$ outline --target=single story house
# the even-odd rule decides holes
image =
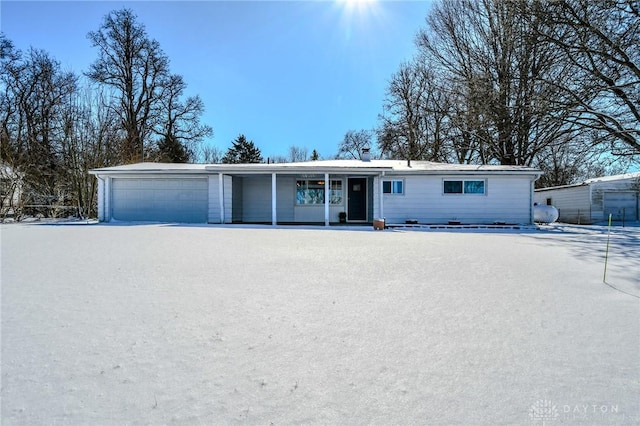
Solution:
[[[533,184],[541,174],[541,170],[519,166],[445,164],[421,161],[371,160],[327,160],[277,164],[176,164],[142,163],[96,169],[91,171],[98,179],[98,215],[100,221],[149,221],[195,223],[249,223],[294,224],[370,223],[375,219],[386,218],[386,224],[412,222],[431,224],[452,223],[492,224],[496,223],[529,224],[533,222]]]
[[[545,188],[535,190],[535,201],[540,204],[553,205],[559,210],[559,221],[568,223],[589,224],[607,221],[610,213],[613,221],[640,221],[639,212],[640,172],[618,175],[589,179],[577,184]]]

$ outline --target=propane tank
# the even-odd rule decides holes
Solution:
[[[550,205],[539,205],[538,203],[534,203],[534,211],[533,209],[534,217],[534,222],[541,223],[553,223],[558,219],[559,215],[558,210],[554,206]]]

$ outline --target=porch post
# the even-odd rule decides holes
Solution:
[[[277,189],[276,182],[277,184],[276,173],[272,173],[272,195],[271,199],[272,203],[272,225],[277,225],[277,198],[276,200]]]
[[[384,207],[383,186],[383,179],[384,173],[383,171],[379,177],[378,176],[379,184],[379,189],[378,187],[379,195],[379,209],[380,207],[379,215],[379,219],[383,219],[384,217]]]
[[[329,214],[330,208],[329,210],[330,204],[330,188],[329,173],[325,173],[324,178],[325,185],[324,188],[325,197],[324,198],[325,203],[324,204],[324,216],[325,226],[329,226],[329,218],[330,212]]]
[[[219,173],[218,185],[219,187],[219,199],[220,219],[220,223],[223,224],[225,223],[224,200],[224,183],[223,174]]]

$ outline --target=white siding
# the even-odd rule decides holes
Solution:
[[[256,176],[247,176],[243,177],[242,222],[267,222],[271,223],[272,218],[271,213],[271,176],[261,175]]]
[[[639,208],[637,197],[632,188],[634,177],[617,179],[605,178],[590,180],[579,186],[575,186],[547,189],[536,189],[535,200],[541,204],[546,204],[547,198],[551,198],[551,202],[559,211],[559,221],[563,222],[588,224],[608,221],[608,213],[612,213],[614,220],[622,220],[622,209],[625,209],[625,220],[640,220],[638,213]]]
[[[232,187],[232,222],[241,222],[243,217],[243,178],[240,176],[236,176],[232,177]]]
[[[324,222],[324,205],[311,206],[295,206],[295,222]],[[339,222],[339,213],[345,211],[344,206],[338,205],[331,205],[329,211],[329,222]]]
[[[271,175],[257,175],[253,176],[234,177],[233,199],[232,203],[234,207],[233,216],[234,221],[251,222],[271,222]],[[310,206],[304,206],[296,205],[296,182],[299,178],[294,175],[277,175],[276,182],[276,197],[277,221],[283,223],[292,222],[324,222],[324,205]],[[347,194],[343,194],[343,204],[330,206],[330,222],[339,222],[339,213],[345,211],[344,200]],[[341,178],[331,176],[332,180]]]
[[[463,223],[474,223],[478,224],[500,222],[529,224],[532,220],[531,180],[530,176],[475,176],[443,175],[439,176],[427,175],[415,175],[411,176],[386,176],[382,179],[404,179],[404,194],[383,194],[384,214],[387,223],[403,223],[409,219],[425,223],[446,223],[450,221],[459,221]],[[486,180],[484,195],[466,194],[443,194],[443,180]]]
[[[630,196],[617,196],[612,194],[618,192],[635,193],[632,188],[634,178],[624,179],[597,181],[590,183],[591,189],[591,204],[592,218],[593,222],[607,221],[609,213],[613,213],[613,220],[621,220],[621,213],[618,211],[624,208],[630,208],[631,201],[629,201]],[[635,208],[633,214],[636,214]],[[630,220],[636,220],[635,218]]]
[[[639,219],[638,212],[638,193],[631,191],[608,191],[603,193],[603,219],[608,221],[610,213],[613,221],[635,221]]]
[[[105,180],[109,178],[103,178],[98,176],[97,179],[98,186],[97,189],[97,212],[98,220],[102,222],[109,220],[106,214],[105,206],[106,202],[106,194],[107,194],[105,190],[106,184]]]
[[[295,202],[296,180],[295,176],[285,175],[277,175],[277,192],[276,196],[277,200],[277,222],[294,222],[296,214],[294,210]]]
[[[559,222],[588,224],[592,222],[592,215],[589,195],[591,190],[588,185],[578,186],[545,190],[536,190],[534,199],[538,204],[547,205],[547,199],[551,198],[551,204],[559,210]]]
[[[215,174],[208,177],[209,182],[208,195],[208,223],[221,223],[220,206],[219,175]],[[224,223],[232,223],[233,203],[233,190],[232,177],[227,175],[223,175],[223,187],[224,209]]]
[[[217,174],[215,175],[210,175],[208,178],[208,223],[220,223],[219,194],[219,178]]]
[[[231,176],[225,175],[224,178],[224,197],[225,219],[225,223],[232,223],[232,218],[233,210],[232,212],[233,202],[233,180]]]

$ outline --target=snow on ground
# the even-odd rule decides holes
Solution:
[[[374,232],[368,228],[348,229],[139,225],[1,225],[2,287],[1,424],[443,424],[640,424],[640,227],[612,230],[606,285],[602,283],[607,228],[555,225],[531,232]]]

